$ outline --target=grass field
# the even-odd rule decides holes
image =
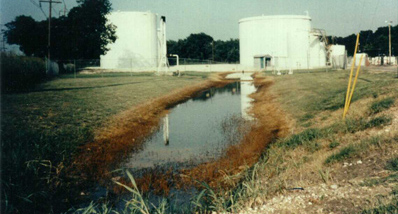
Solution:
[[[382,182],[376,187],[364,190],[358,187],[368,179],[372,178],[385,180],[396,175],[396,171],[385,171],[395,160],[398,147],[398,117],[397,113],[398,89],[398,79],[395,72],[384,72],[382,66],[375,69],[363,69],[360,74],[347,119],[343,121],[342,116],[349,71],[327,71],[277,76],[265,75],[274,80],[271,92],[285,113],[280,117],[285,117],[290,124],[291,134],[284,138],[279,139],[267,149],[263,159],[259,161],[255,167],[256,178],[247,178],[242,180],[242,188],[235,190],[244,195],[240,206],[250,213],[251,207],[261,208],[263,212],[288,213],[313,213],[323,211],[320,213],[339,212],[355,213],[359,212],[372,213],[397,212],[396,202],[397,198],[392,192],[398,187],[396,180],[390,180],[388,185]],[[295,187],[304,187],[302,193],[289,190]],[[337,190],[327,188],[333,184],[337,185]],[[357,189],[358,193],[349,193],[353,189]],[[347,205],[342,201],[350,201]],[[287,203],[286,198],[290,198]]]
[[[268,73],[262,74],[271,86],[253,96],[255,100],[254,111],[267,119],[267,114],[261,115],[262,110],[268,113],[272,112],[288,126],[288,133],[273,141],[263,153],[259,161],[252,166],[248,166],[235,175],[225,176],[225,182],[239,181],[232,189],[225,191],[217,191],[204,182],[203,189],[194,202],[195,211],[241,211],[251,213],[255,207],[265,212],[272,208],[275,212],[312,213],[322,208],[324,212],[372,213],[379,212],[396,212],[397,190],[396,167],[397,163],[398,137],[398,80],[395,72],[384,72],[381,66],[377,69],[362,69],[346,121],[341,119],[348,79],[348,71],[313,70],[309,72],[297,72],[293,75],[274,76]],[[26,209],[47,212],[58,198],[57,187],[67,181],[63,180],[62,169],[69,164],[71,155],[75,152],[77,147],[92,140],[99,128],[108,122],[112,116],[138,105],[149,99],[170,93],[174,89],[193,84],[205,79],[208,74],[188,72],[182,77],[159,77],[147,73],[137,74],[122,73],[112,74],[102,73],[90,75],[64,76],[41,85],[32,92],[2,95],[2,187],[2,207],[14,212],[18,209],[21,213]],[[132,189],[134,206],[164,213],[176,213],[179,209],[163,200],[157,208],[152,208],[136,190]],[[86,211],[106,211],[107,206],[100,207],[88,206]],[[309,197],[290,190],[295,187],[303,187]],[[325,193],[324,188],[336,183],[339,191],[329,188]],[[65,202],[56,209],[65,210],[70,202]],[[294,199],[298,195],[304,199],[304,206]],[[280,196],[294,198],[290,201],[282,200]],[[360,192],[350,193],[349,189],[355,189]],[[365,164],[356,164],[359,159]],[[367,186],[366,192],[361,186]],[[343,201],[351,201],[345,205]],[[308,206],[309,202],[315,206]]]
[[[395,170],[397,144],[398,138],[397,128],[396,104],[398,93],[398,81],[395,77],[395,73],[379,71],[376,73],[365,69],[360,75],[351,107],[346,120],[341,119],[348,79],[348,71],[332,71],[326,70],[296,73],[292,75],[275,76],[268,74],[263,74],[272,85],[269,89],[253,96],[256,101],[253,110],[259,110],[259,104],[267,97],[264,101],[270,104],[260,108],[266,114],[256,113],[270,119],[265,112],[273,112],[273,116],[277,115],[289,125],[289,133],[270,144],[257,163],[234,175],[224,176],[225,182],[240,181],[230,190],[221,190],[203,182],[203,189],[194,202],[197,209],[202,211],[209,210],[221,212],[264,213],[270,212],[279,213],[316,213],[322,208],[324,212],[343,212],[351,213],[362,212],[394,211],[397,198],[392,194],[384,194],[383,203],[372,195],[382,194],[383,181],[387,180],[396,189],[396,171],[386,173],[386,177],[371,182],[379,184],[371,189],[354,194],[349,192],[350,189],[358,189],[371,176],[376,176],[386,168]],[[164,201],[162,213],[172,213],[179,212],[178,208]],[[140,203],[134,204],[152,211],[157,209],[143,199]],[[325,190],[323,185],[327,186],[335,183],[342,191]],[[344,172],[343,162],[350,163],[350,172]],[[304,194],[289,192],[294,188],[306,190]],[[358,158],[367,164],[355,165]],[[302,198],[300,202],[295,201],[295,197]],[[261,140],[252,136],[253,141]],[[344,205],[343,201],[352,201]],[[383,133],[385,129],[391,131]],[[138,196],[133,194],[132,199]],[[312,203],[316,206],[307,206]]]
[[[79,145],[92,141],[97,129],[107,122],[109,118],[118,113],[131,108],[149,99],[169,93],[173,90],[202,81],[208,74],[187,73],[183,77],[157,76],[151,73],[120,73],[114,74],[105,73],[101,74],[79,74],[76,79],[73,75],[66,75],[39,85],[32,92],[9,94],[3,94],[1,98],[2,168],[2,210],[9,212],[21,212],[25,209],[47,212],[51,209],[63,209],[57,206],[54,190],[64,182],[62,178],[63,168],[70,163],[70,158],[75,152]]]

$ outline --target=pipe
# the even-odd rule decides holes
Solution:
[[[179,66],[179,56],[176,54],[172,54],[169,56],[176,57],[176,62],[177,64],[175,65]]]
[[[163,131],[164,143],[166,146],[169,145],[169,119],[167,114],[163,119]]]

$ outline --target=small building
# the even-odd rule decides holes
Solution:
[[[266,68],[271,66],[271,62],[272,56],[270,55],[255,55],[254,58],[254,67],[257,69],[261,70],[266,69]]]

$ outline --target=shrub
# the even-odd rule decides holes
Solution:
[[[31,89],[35,85],[45,80],[46,77],[45,64],[43,60],[39,58],[30,57],[22,56],[18,56],[10,54],[2,53],[1,56],[1,86],[3,92],[22,91]]]

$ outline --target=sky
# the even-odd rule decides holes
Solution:
[[[167,16],[167,34],[168,40],[174,40],[186,38],[192,33],[198,33],[203,32],[211,36],[217,40],[227,40],[231,38],[238,38],[239,34],[239,26],[238,21],[243,18],[265,15],[304,15],[307,10],[312,20],[312,27],[326,30],[327,35],[340,36],[346,36],[364,30],[375,30],[379,27],[388,25],[384,21],[392,21],[394,26],[398,24],[398,0],[110,0],[114,11],[148,11],[162,15]],[[23,15],[31,16],[37,20],[44,20],[48,14],[48,3],[42,3],[42,12],[38,6],[40,0],[0,0],[1,22],[3,28],[4,24],[14,20],[16,16]],[[63,4],[55,4],[53,14],[57,17],[63,10]],[[76,0],[58,0],[65,1],[67,9],[69,9],[76,5]]]

